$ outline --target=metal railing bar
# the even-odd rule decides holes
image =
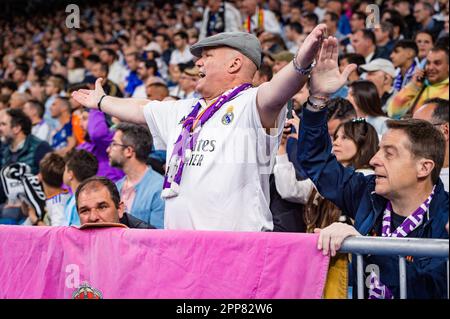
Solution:
[[[407,291],[406,272],[406,262],[405,257],[401,256],[399,256],[399,271],[400,291],[400,299],[406,299],[407,297]]]
[[[345,253],[350,253],[364,255],[372,254],[377,255],[394,255],[403,256],[426,257],[436,257],[449,258],[449,240],[443,239],[404,238],[391,238],[379,237],[357,236],[345,239],[338,252]]]
[[[363,262],[363,256],[359,254],[357,256],[357,284],[358,290],[357,295],[358,299],[364,299],[364,281]]]

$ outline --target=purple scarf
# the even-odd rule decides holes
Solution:
[[[382,237],[398,237],[400,238],[405,237],[419,227],[422,223],[426,212],[434,195],[435,188],[434,186],[432,191],[428,198],[410,215],[407,217],[397,229],[391,232],[391,223],[392,205],[390,201],[388,202],[383,216],[382,225]],[[369,299],[393,299],[393,296],[388,287],[382,283],[374,272],[372,270],[370,276]]]
[[[201,128],[221,107],[223,105],[232,99],[241,92],[251,87],[250,83],[244,83],[225,93],[221,96],[197,118],[201,107],[200,99],[191,112],[184,121],[181,132],[175,144],[166,172],[163,186],[162,197],[167,198],[178,196],[179,191],[179,187],[185,163],[189,161],[193,150],[196,144]],[[194,127],[194,125],[198,120],[198,125]]]

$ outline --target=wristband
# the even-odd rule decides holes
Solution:
[[[104,94],[100,99],[97,105],[98,106],[98,110],[102,112],[104,111],[101,109],[101,103],[103,99],[108,95]]]

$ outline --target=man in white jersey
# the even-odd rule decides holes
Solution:
[[[326,32],[326,25],[319,25],[307,37],[293,61],[277,73],[272,80],[256,88],[248,87],[261,63],[261,46],[256,37],[248,33],[238,32],[221,33],[205,39],[190,47],[192,54],[198,58],[196,65],[201,73],[196,90],[203,98],[161,102],[138,99],[121,99],[105,95],[98,78],[95,90],[81,90],[73,93],[73,97],[86,107],[97,108],[124,121],[148,125],[154,138],[155,149],[167,149],[166,172],[163,194],[166,200],[165,229],[176,229],[254,231],[272,230],[273,226],[272,217],[269,207],[269,177],[286,115],[285,104],[305,83]],[[342,74],[332,65],[325,65],[315,77],[320,79],[316,95],[310,98],[312,103],[319,103],[321,96],[334,92],[345,83],[346,79],[356,66],[350,64]],[[322,50],[326,50],[330,47],[325,41]]]

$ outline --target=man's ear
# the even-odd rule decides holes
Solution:
[[[125,206],[124,202],[121,201],[119,204],[118,211],[118,215],[120,220],[122,218],[125,211]]]
[[[449,140],[449,123],[445,123],[440,126],[442,133],[444,134],[445,140],[448,144]]]
[[[421,160],[417,161],[417,177],[420,178],[425,178],[429,176],[432,172],[435,166],[435,162],[429,159],[419,159]]]
[[[239,56],[236,56],[231,60],[230,61],[228,69],[229,73],[236,73],[241,69],[243,64],[243,60],[241,56],[237,55]]]

